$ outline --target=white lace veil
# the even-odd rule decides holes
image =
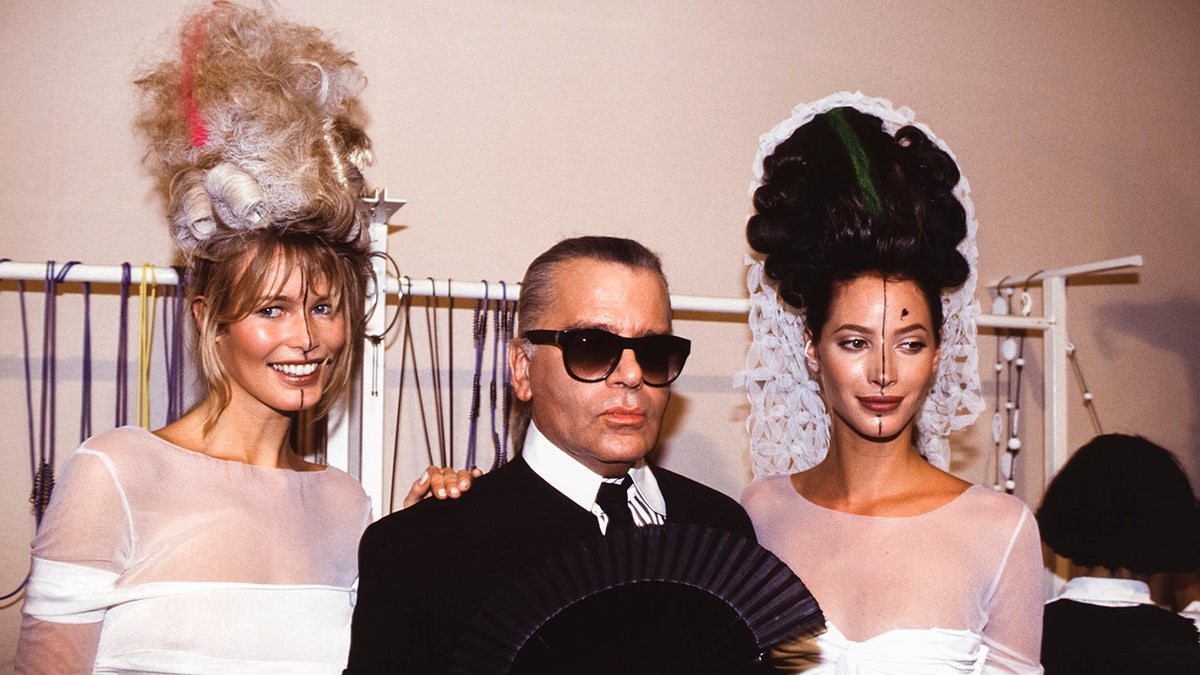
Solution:
[[[735,384],[746,389],[752,410],[747,421],[755,477],[804,470],[818,463],[829,451],[830,419],[816,381],[811,378],[804,361],[804,314],[779,299],[773,282],[765,276],[762,260],[747,256],[747,283],[751,304],[749,320],[753,338],[744,370],[736,375]],[[918,447],[932,465],[947,470],[950,457],[948,433],[972,424],[984,406],[977,369],[976,318],[980,307],[974,297],[977,274],[976,222],[967,179],[963,176],[954,190],[966,213],[967,235],[957,247],[971,269],[963,286],[942,295],[944,317],[940,367],[917,423]],[[842,91],[794,109],[791,116],[760,137],[750,195],[762,184],[764,158],[771,154],[776,146],[816,115],[838,107],[851,107],[881,119],[890,135],[905,126],[914,125],[954,159],[952,151],[925,125],[914,121],[914,113],[907,107],[894,108],[888,100]]]

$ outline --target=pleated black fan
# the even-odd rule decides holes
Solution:
[[[814,633],[824,624],[823,614],[808,589],[781,560],[753,542],[727,532],[697,525],[671,525],[625,529],[582,542],[547,561],[544,565],[495,594],[474,617],[453,658],[450,673],[477,675],[552,673],[724,674],[761,672],[761,655],[770,647],[786,639]]]

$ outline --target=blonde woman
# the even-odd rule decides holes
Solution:
[[[18,673],[142,672],[173,673],[339,673],[346,662],[357,572],[356,551],[360,534],[371,519],[369,500],[355,479],[339,470],[307,461],[294,451],[290,438],[299,411],[325,412],[347,385],[362,342],[369,262],[362,174],[369,150],[356,97],[365,80],[348,53],[336,49],[317,29],[285,22],[270,13],[217,2],[184,25],[181,57],[158,66],[138,82],[147,97],[139,122],[151,141],[150,161],[168,201],[172,232],[187,263],[186,291],[196,329],[196,361],[207,395],[181,419],[153,432],[126,426],[89,439],[70,459],[33,543],[33,563],[17,657]],[[411,504],[432,486],[457,493],[467,476],[432,469],[407,496]]]

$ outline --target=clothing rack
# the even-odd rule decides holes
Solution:
[[[390,482],[385,480],[385,450],[389,442],[385,437],[385,388],[372,386],[372,381],[383,381],[386,365],[384,349],[375,354],[369,338],[364,345],[362,374],[353,385],[344,402],[331,410],[326,445],[326,459],[329,464],[347,471],[359,479],[372,501],[373,513],[381,515]],[[469,282],[387,275],[386,258],[379,257],[374,264],[377,288],[382,287],[385,295],[480,300],[519,299],[520,282]],[[673,310],[720,315],[747,314],[749,305],[746,299],[672,294],[671,301]],[[61,277],[61,283],[121,283],[125,271],[122,265],[100,265],[75,263]],[[178,286],[181,281],[177,270],[171,266],[133,265],[129,271],[131,283],[135,285],[144,280],[160,286]],[[46,277],[48,263],[37,263],[0,261],[0,280],[43,281]],[[386,253],[386,216],[377,212],[371,227],[372,250]],[[387,327],[381,302],[367,320],[366,335],[382,335]],[[67,263],[56,263],[56,272],[61,270]]]
[[[1036,282],[1042,286],[1043,314],[1026,316],[982,314],[976,319],[979,327],[1040,332],[1043,336],[1044,369],[1043,386],[1046,408],[1044,416],[1044,463],[1047,482],[1057,471],[1069,455],[1067,432],[1067,385],[1068,377],[1066,284],[1069,278],[1142,266],[1142,257],[1137,255],[1035,273],[1029,277],[1003,280],[989,288],[1030,287]],[[372,501],[375,514],[382,514],[383,496],[390,486],[384,481],[385,418],[384,388],[371,386],[372,379],[382,382],[385,369],[384,349],[374,354],[369,340],[364,348],[362,376],[345,401],[331,413],[327,445],[327,462],[358,477]],[[388,276],[384,257],[375,261],[376,285],[387,295],[483,300],[518,299],[520,283],[474,282]],[[748,299],[683,295],[671,295],[672,309],[722,315],[746,315],[749,309]],[[75,264],[62,279],[66,282],[121,283],[123,266]],[[0,264],[0,280],[44,281],[47,267],[45,263],[4,262]],[[371,227],[372,250],[386,252],[387,218],[399,205],[383,196]],[[180,278],[173,267],[153,267],[154,284],[177,285]],[[386,328],[384,312],[377,309],[368,319],[367,335],[381,335]],[[146,272],[134,267],[130,272],[135,284]]]
[[[990,287],[997,288],[1012,288],[1029,286],[1034,282],[1041,282],[1043,315],[1024,317],[988,315],[981,315],[977,324],[982,327],[1018,329],[1043,332],[1043,389],[1046,408],[1044,412],[1044,479],[1046,484],[1055,476],[1070,454],[1067,432],[1067,392],[1068,366],[1066,286],[1069,278],[1141,267],[1144,261],[1139,254],[1125,257],[1035,273],[1027,278],[1006,279]]]

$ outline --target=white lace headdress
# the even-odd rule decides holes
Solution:
[[[829,449],[830,419],[816,381],[811,378],[804,360],[805,314],[780,300],[772,281],[764,275],[763,260],[747,256],[747,283],[751,304],[749,320],[753,338],[744,370],[736,375],[735,384],[746,389],[752,410],[747,421],[755,477],[805,470],[822,460]],[[967,279],[960,287],[941,295],[945,320],[942,331],[941,360],[935,382],[917,422],[917,446],[932,465],[945,469],[949,466],[950,452],[947,435],[972,423],[983,408],[977,369],[976,320],[980,308],[974,296],[977,276],[976,222],[967,179],[963,175],[953,191],[965,210],[967,234],[957,247],[971,268]],[[800,127],[820,114],[839,107],[850,107],[882,119],[886,131],[893,135],[903,126],[915,126],[954,159],[952,151],[925,125],[914,121],[914,113],[907,107],[894,108],[888,100],[843,91],[794,109],[791,116],[760,137],[750,194],[763,184],[763,160]]]

